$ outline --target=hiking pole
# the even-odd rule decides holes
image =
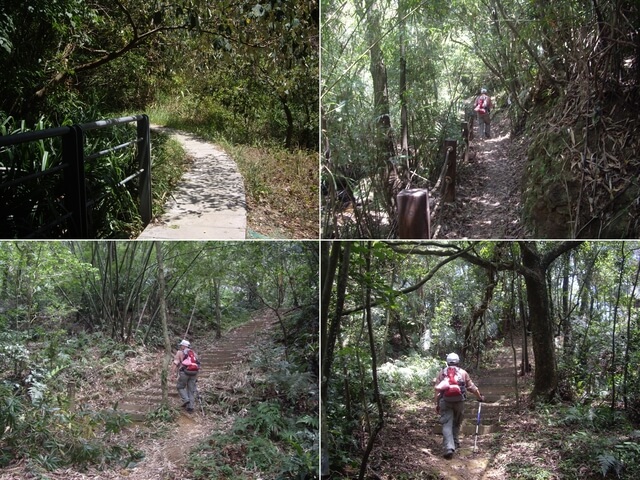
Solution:
[[[474,454],[477,453],[477,443],[479,427],[481,419],[481,411],[482,401],[478,399],[478,405],[479,405],[478,409],[477,420],[475,436],[474,447]]]
[[[197,387],[197,379],[196,382],[196,389],[195,393],[196,397],[197,398],[200,405],[202,414],[203,416],[205,415],[204,410],[204,408],[201,396],[198,388]]]

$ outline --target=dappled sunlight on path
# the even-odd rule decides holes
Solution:
[[[511,347],[501,346],[494,351],[496,357],[486,363],[486,368],[470,374],[487,400],[482,407],[482,418],[477,441],[477,452],[474,447],[478,403],[468,399],[465,406],[465,418],[461,429],[460,446],[450,460],[442,458],[442,438],[439,418],[435,411],[432,395],[428,392],[426,401],[423,394],[408,393],[406,397],[394,401],[390,410],[371,457],[370,468],[381,479],[390,480],[394,479],[501,480],[508,477],[499,460],[509,446],[502,444],[500,432],[512,428],[510,422],[519,417],[515,404],[513,353]],[[520,356],[521,349],[516,346],[516,357]]]
[[[180,142],[188,155],[193,158],[193,164],[189,171],[185,173],[176,191],[165,207],[165,213],[146,228],[138,239],[244,239],[246,235],[246,204],[243,181],[235,163],[220,147],[200,139],[192,134],[162,127],[152,127],[156,130],[167,133]]]
[[[459,238],[482,239],[497,239],[524,238],[524,233],[520,222],[521,200],[521,182],[524,170],[525,159],[510,158],[511,137],[507,120],[494,121],[492,128],[495,136],[488,139],[475,138],[471,143],[469,163],[459,165],[458,170],[456,200],[454,204],[444,205],[437,221],[440,227],[436,238],[455,239]]]

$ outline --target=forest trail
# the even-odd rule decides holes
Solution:
[[[138,238],[143,240],[160,239],[193,240],[246,239],[246,201],[243,180],[235,163],[220,147],[200,139],[192,134],[164,127],[152,125],[152,130],[167,133],[180,142],[188,155],[193,158],[193,166],[183,177],[174,194],[165,206],[165,213],[148,225]]]
[[[247,359],[253,345],[259,340],[261,332],[266,332],[276,320],[274,312],[264,310],[256,315],[251,321],[233,330],[218,340],[206,338],[193,340],[193,347],[200,357],[202,364],[202,370],[198,377],[197,385],[200,392],[214,392],[215,398],[203,396],[204,406],[198,403],[194,412],[189,414],[182,409],[176,421],[176,428],[165,438],[148,442],[139,447],[144,451],[145,457],[125,475],[129,478],[186,478],[179,474],[192,448],[214,432],[226,430],[233,422],[234,417],[217,404],[217,400],[238,394],[249,379]],[[119,406],[120,410],[129,414],[133,420],[142,421],[148,413],[158,408],[162,401],[159,371],[152,382],[131,392]],[[169,378],[169,400],[171,405],[179,408],[182,402],[175,387],[175,378]]]
[[[507,478],[497,458],[503,448],[496,433],[508,428],[508,421],[517,415],[514,385],[513,351],[509,341],[497,349],[495,357],[489,362],[490,368],[470,375],[485,397],[481,412],[481,422],[477,443],[477,452],[473,453],[478,405],[474,396],[470,394],[465,406],[465,417],[461,430],[461,446],[450,461],[442,458],[442,434],[431,391],[426,400],[412,396],[400,401],[396,401],[371,455],[370,468],[382,479],[388,480],[397,479],[488,480],[500,480]],[[520,358],[522,347],[516,347],[516,358]],[[522,377],[518,377],[519,390],[522,390]]]
[[[501,115],[492,119],[491,130],[492,135],[490,139],[479,138],[478,125],[474,125],[474,138],[470,144],[469,164],[458,166],[456,202],[452,204],[444,204],[436,223],[440,225],[440,230],[434,234],[434,238],[451,239],[509,239],[524,238],[525,232],[520,223],[521,197],[521,184],[527,158],[513,154],[511,146],[510,124],[508,118]]]
[[[204,403],[205,415],[201,410],[201,405],[197,404],[194,413],[188,414],[182,410],[174,425],[169,425],[169,433],[156,438],[148,437],[135,446],[144,452],[144,456],[137,465],[118,471],[103,472],[99,478],[116,479],[187,478],[184,465],[190,451],[214,432],[227,430],[233,424],[235,416],[227,410],[233,396],[242,397],[243,385],[250,381],[249,364],[246,360],[251,349],[263,332],[267,331],[277,320],[273,312],[265,310],[260,312],[249,322],[234,329],[220,339],[196,338],[192,343],[202,362],[202,370],[198,377],[197,385],[200,392],[213,392]],[[160,407],[162,399],[160,380],[162,363],[160,360],[152,380],[128,393],[122,399],[118,407],[120,411],[128,413],[134,421],[143,421],[148,413]],[[175,386],[175,378],[169,378],[169,404],[180,409],[181,401]],[[217,403],[216,399],[225,399],[225,408]],[[234,405],[237,410],[242,410],[241,405]]]

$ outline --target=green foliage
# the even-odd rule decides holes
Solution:
[[[253,433],[258,436],[262,435],[268,438],[277,438],[285,428],[285,421],[282,416],[280,403],[274,402],[263,402],[251,408],[248,416],[236,422],[234,426],[234,433]]]
[[[615,427],[619,427],[628,426],[628,422],[623,412],[616,410],[612,411],[610,407],[603,406],[597,407],[586,405],[575,405],[568,408],[565,416],[560,420],[564,425],[571,425],[580,428],[585,428],[589,427],[595,431],[606,431]]]
[[[433,381],[442,365],[442,361],[437,359],[429,358],[425,358],[417,354],[414,354],[409,356],[387,362],[381,365],[378,369],[378,377],[380,384],[380,393],[391,398],[403,398],[410,392],[416,392],[424,398],[433,398]]]
[[[126,465],[132,460],[140,457],[140,453],[129,446],[124,447],[110,442],[110,435],[120,432],[130,422],[127,418],[114,412],[106,412],[102,413],[86,411],[70,412],[58,407],[53,407],[42,398],[37,398],[37,403],[28,403],[22,398],[12,393],[6,386],[0,388],[0,424],[3,433],[0,449],[0,466],[6,466],[17,459],[30,459],[43,468],[49,470],[71,465],[82,468],[91,465],[117,464]]]
[[[176,409],[164,406],[161,406],[156,409],[149,412],[146,416],[146,420],[149,424],[162,423],[170,423],[174,421],[178,415]]]
[[[607,476],[610,471],[615,473],[619,479],[624,465],[614,456],[610,454],[602,454],[598,455],[597,459],[600,466],[603,478]]]

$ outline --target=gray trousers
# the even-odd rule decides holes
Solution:
[[[183,403],[190,402],[187,406],[188,408],[193,409],[195,408],[195,401],[196,381],[197,375],[190,376],[183,372],[184,371],[179,371],[179,374],[177,382],[177,389],[182,399]]]
[[[479,135],[481,137],[490,137],[490,114],[488,113],[482,114],[478,113],[478,117]]]
[[[459,445],[459,433],[461,424],[463,419],[464,409],[464,401],[456,402],[447,402],[442,397],[439,401],[440,413],[440,422],[442,426],[443,438],[443,451],[445,454],[449,451],[454,451]]]

